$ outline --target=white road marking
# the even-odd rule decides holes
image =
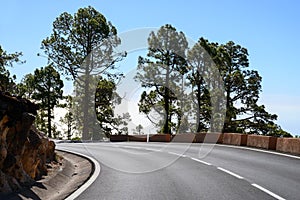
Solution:
[[[215,144],[213,145],[220,146],[229,148],[244,149],[252,151],[261,152],[271,154],[282,156],[298,159],[300,159],[300,157],[298,156],[286,154],[278,152],[271,151],[259,149],[252,148],[241,146],[228,145],[220,144]],[[210,143],[209,145],[211,145]]]
[[[180,156],[182,155],[174,152],[167,152],[170,154]]]
[[[151,151],[160,152],[162,150],[160,149],[150,149]]]
[[[131,149],[141,149],[143,148],[139,147],[130,146]]]
[[[187,156],[183,154],[179,154],[174,152],[167,152],[170,154],[182,157],[187,157]]]
[[[191,159],[197,162],[199,162],[206,165],[210,166],[212,164],[207,162],[206,162],[202,160],[197,159],[192,157],[190,157]]]
[[[75,199],[82,193],[96,180],[100,173],[101,167],[100,169],[100,164],[93,158],[89,156],[76,152],[68,150],[57,148],[59,150],[75,154],[88,159],[93,163],[94,167],[94,171],[93,173],[87,181],[82,185],[74,192],[65,199],[66,200],[73,200]]]
[[[239,179],[245,179],[241,176],[236,174],[235,173],[220,167],[217,167],[217,169],[218,169],[233,176]]]
[[[275,198],[279,200],[285,200],[285,198],[283,198],[280,196],[266,189],[261,186],[254,183],[250,185],[252,185],[253,186],[270,195]]]
[[[123,148],[134,149],[141,149],[141,147],[127,146],[123,146]]]
[[[163,151],[161,149],[157,149],[145,148],[141,148],[141,149],[149,151],[159,152]]]

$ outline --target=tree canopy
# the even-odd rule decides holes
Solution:
[[[262,78],[257,70],[250,67],[248,49],[232,41],[221,44],[209,41],[202,37],[191,47],[184,33],[175,29],[172,25],[166,24],[156,32],[151,32],[148,38],[148,51],[146,56],[138,58],[137,73],[134,78],[144,90],[141,95],[138,105],[139,111],[145,114],[158,128],[159,133],[169,134],[191,132],[214,131],[233,132],[281,136],[292,136],[275,123],[277,115],[268,112],[265,106],[259,103],[259,99],[262,88]],[[76,128],[82,132],[82,139],[99,138],[101,134],[108,136],[113,133],[119,134],[123,133],[128,134],[128,123],[131,119],[128,112],[118,116],[115,111],[117,105],[121,103],[122,99],[116,92],[119,80],[124,76],[122,72],[117,71],[116,63],[120,61],[126,56],[126,52],[116,52],[115,48],[122,43],[117,34],[117,29],[99,12],[91,6],[85,8],[81,8],[73,15],[65,12],[58,16],[52,24],[53,30],[50,36],[44,39],[41,44],[41,48],[48,58],[48,66],[35,70],[34,74],[26,74],[20,83],[16,84],[16,76],[11,74],[8,68],[13,66],[13,63],[24,63],[20,59],[22,52],[8,53],[0,47],[0,90],[38,101],[41,105],[40,118],[39,123],[48,127],[46,131],[51,138],[53,111],[63,97],[63,82],[60,77],[61,73],[66,79],[74,81],[74,96],[70,98],[73,102],[69,104],[68,112],[63,121],[68,124],[67,138],[71,138],[71,129],[76,123]],[[151,118],[153,111],[160,116],[160,120]],[[135,131],[141,132],[143,126],[139,125]],[[43,118],[47,118],[47,123],[44,122]],[[221,97],[225,97],[224,102]]]
[[[22,55],[22,53],[21,52],[9,53],[2,49],[1,44],[0,47],[0,90],[2,91],[15,92],[16,86],[15,82],[16,78],[16,76],[15,75],[11,76],[10,71],[5,67],[12,67],[13,65],[13,63],[24,63],[24,61],[21,61],[20,58]]]
[[[261,84],[262,78],[256,70],[251,69],[249,62],[247,49],[231,41],[224,44],[213,43],[201,37],[198,42],[192,47],[188,48],[187,40],[182,32],[177,32],[175,28],[170,25],[165,25],[160,28],[157,33],[152,32],[149,36],[148,41],[148,52],[147,57],[139,57],[138,62],[138,70],[135,80],[141,83],[141,86],[149,89],[142,92],[139,104],[139,111],[148,115],[154,111],[165,117],[158,122],[151,121],[158,126],[162,126],[159,132],[171,134],[172,129],[181,132],[185,132],[188,130],[193,130],[197,132],[204,131],[217,131],[247,133],[255,133],[267,135],[276,135],[283,134],[289,136],[275,122],[277,115],[268,113],[265,108],[265,106],[258,103],[259,96],[262,89]],[[193,88],[189,96],[179,92],[183,87],[180,86],[188,85]],[[195,116],[197,127],[193,129],[193,123],[190,122],[189,115]],[[219,114],[224,110],[224,116]],[[189,113],[186,117],[182,113]],[[226,98],[222,101],[221,95]],[[187,80],[183,80],[186,75]],[[182,99],[191,99],[190,101]]]
[[[35,73],[26,75],[23,81],[26,84],[22,84],[22,90],[30,92],[26,94],[31,98],[37,101],[40,105],[41,111],[40,115],[42,121],[45,116],[46,117],[47,123],[47,130],[48,137],[52,137],[52,125],[53,111],[54,107],[58,105],[60,100],[63,98],[63,91],[62,89],[64,85],[61,79],[59,74],[52,65],[48,65],[48,66],[37,69],[33,72]]]
[[[72,78],[76,83],[76,87],[79,87],[83,89],[82,101],[83,123],[83,139],[90,139],[92,133],[89,132],[88,123],[89,115],[89,105],[93,100],[92,96],[95,91],[91,91],[91,84],[90,80],[92,76],[98,75],[105,76],[112,79],[119,77],[121,74],[112,72],[115,68],[115,63],[121,59],[124,55],[120,53],[115,54],[114,48],[119,45],[121,41],[117,36],[117,30],[102,14],[92,7],[90,6],[85,8],[81,8],[72,16],[71,14],[64,12],[53,22],[53,33],[48,37],[42,41],[42,48],[54,66],[66,75]]]
[[[139,108],[140,111],[148,115],[153,109],[157,111],[159,114],[164,116],[163,126],[159,132],[171,134],[171,130],[174,125],[172,121],[172,116],[180,117],[177,111],[176,105],[179,95],[176,95],[179,89],[178,83],[179,84],[183,75],[186,71],[186,62],[185,55],[188,45],[186,38],[183,32],[179,32],[173,27],[167,24],[159,29],[157,33],[152,32],[148,39],[148,45],[149,43],[147,58],[139,57],[138,62],[138,72],[135,78],[137,81],[141,83],[142,87],[152,89],[148,92],[143,92],[140,99]],[[158,105],[164,108],[162,109],[155,109]]]
[[[122,115],[118,114],[115,113],[115,107],[121,103],[122,99],[117,93],[116,90],[116,85],[113,81],[104,79],[100,79],[97,86],[95,96],[95,107],[97,118],[100,124],[100,126],[102,130],[107,137],[111,137],[109,136],[114,133],[119,134],[128,134],[128,126],[127,128],[128,123],[131,119],[129,113],[123,113]]]

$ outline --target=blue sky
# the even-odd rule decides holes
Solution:
[[[52,23],[62,12],[66,11],[73,14],[81,7],[92,6],[102,13],[117,28],[119,33],[138,28],[149,27],[159,27],[167,23],[171,24],[195,41],[200,37],[204,37],[213,42],[223,43],[232,40],[248,49],[251,68],[258,70],[263,79],[262,85],[263,89],[260,102],[266,105],[268,111],[279,115],[278,123],[286,130],[294,134],[300,135],[300,88],[300,81],[299,77],[300,71],[298,58],[300,58],[300,21],[300,1],[294,0],[258,0],[248,1],[244,0],[228,1],[217,0],[203,1],[169,1],[165,0],[133,1],[126,1],[100,0],[94,1],[82,0],[62,1],[64,0],[26,1],[9,0],[1,2],[0,15],[0,45],[9,52],[22,51],[24,55],[22,59],[26,60],[26,64],[16,65],[12,71],[16,74],[19,79],[25,74],[33,72],[35,68],[43,67],[47,63],[44,58],[35,56],[40,50],[41,40],[50,35],[52,27]]]

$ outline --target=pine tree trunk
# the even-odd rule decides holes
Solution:
[[[169,124],[171,121],[169,109],[170,100],[169,83],[170,74],[169,69],[170,71],[169,66],[167,62],[166,82],[165,91],[163,92],[165,92],[164,96],[165,106],[164,105],[165,113],[166,113],[165,116],[165,121],[163,129],[163,134],[171,134],[171,130],[170,129]]]
[[[50,97],[48,97],[48,102],[47,115],[48,127],[47,125],[48,129],[48,137],[51,138],[52,138],[51,122],[51,116],[50,101]]]
[[[88,68],[87,66],[85,80],[84,90],[83,107],[83,127],[82,140],[88,140],[90,139],[89,132],[89,103],[90,99],[89,94],[89,86],[90,84],[89,79]]]

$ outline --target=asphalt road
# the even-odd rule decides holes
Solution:
[[[233,148],[228,146],[203,144],[159,143],[62,143],[57,144],[58,148],[63,149],[70,150],[94,157],[101,164],[101,170],[100,174],[94,183],[76,199],[89,199],[93,200],[98,199],[152,199],[156,200],[165,199],[234,199],[238,200],[245,199],[300,199],[300,158],[294,157],[290,157],[263,152],[240,148]]]

